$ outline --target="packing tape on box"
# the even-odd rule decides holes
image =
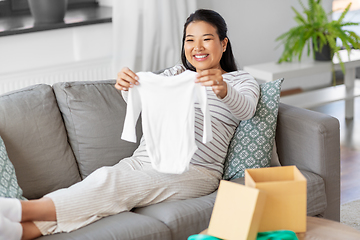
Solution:
[[[259,232],[257,235],[257,236],[256,240],[298,240],[298,239],[295,232],[287,230],[278,230],[276,231]],[[213,236],[201,234],[195,234],[197,235],[192,235],[187,239],[190,240],[220,240],[222,239]]]

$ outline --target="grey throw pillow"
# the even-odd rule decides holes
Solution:
[[[68,187],[81,180],[77,164],[72,150],[68,142],[67,132],[51,86],[44,84],[38,84],[13,91],[0,96],[0,135],[5,143],[8,156],[16,170],[18,182],[23,191],[23,195],[28,199],[37,199],[42,197],[46,194],[55,190]]]
[[[10,160],[6,151],[6,148],[2,138],[0,136],[0,197],[15,198],[22,199],[22,200],[26,199],[22,196],[23,192],[19,185],[18,186],[17,178],[16,176],[14,167]]]
[[[122,130],[126,113],[126,104],[123,99],[120,91],[114,87],[115,80],[97,81],[73,82],[59,83],[53,85],[59,107],[63,117],[68,135],[68,140],[74,152],[82,178],[86,178],[90,173],[103,166],[112,166],[116,164],[121,160],[132,155],[140,142],[132,143],[121,139]],[[141,121],[138,121],[137,128],[137,136],[141,136]]]
[[[270,167],[272,153],[275,137],[276,126],[277,122],[278,108],[280,97],[281,85],[284,79],[278,79],[278,80],[261,84],[260,87],[260,96],[255,115],[250,119],[245,121],[241,121],[235,132],[233,137],[229,145],[228,152],[225,160],[224,167],[223,179],[229,180],[241,177],[244,177],[245,169],[250,168]]]

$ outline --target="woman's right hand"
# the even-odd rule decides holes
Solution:
[[[117,74],[116,85],[115,83],[115,88],[119,90],[128,91],[128,89],[134,86],[139,84],[138,79],[139,79],[137,75],[127,67],[125,67],[121,69],[121,71]]]

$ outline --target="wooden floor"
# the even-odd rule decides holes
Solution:
[[[328,114],[337,118],[340,122],[340,132],[341,154],[341,204],[343,204],[355,200],[360,199],[360,97],[355,98],[355,111],[353,120],[345,120],[344,109],[345,105],[345,101],[340,101],[329,104],[319,107],[310,109],[312,110]]]

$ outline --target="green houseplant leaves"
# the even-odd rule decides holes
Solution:
[[[329,21],[328,17],[332,12],[327,14],[321,4],[321,0],[308,0],[308,8],[305,7],[303,3],[299,0],[303,11],[304,16],[292,6],[292,9],[295,13],[295,19],[298,25],[298,26],[291,28],[288,32],[284,33],[277,38],[276,41],[280,41],[284,46],[284,50],[278,62],[278,63],[285,62],[291,62],[295,56],[300,62],[303,50],[307,46],[307,55],[309,56],[313,48],[313,56],[315,56],[315,52],[319,52],[326,44],[329,45],[332,57],[335,53],[339,60],[343,72],[345,73],[345,68],[340,56],[339,51],[343,48],[347,49],[349,55],[352,48],[356,49],[360,49],[360,37],[352,31],[343,29],[344,26],[357,25],[360,23],[348,22],[343,22],[345,16],[351,7],[351,2],[346,8],[338,20]],[[336,45],[336,40],[338,37],[342,43],[342,47]]]

